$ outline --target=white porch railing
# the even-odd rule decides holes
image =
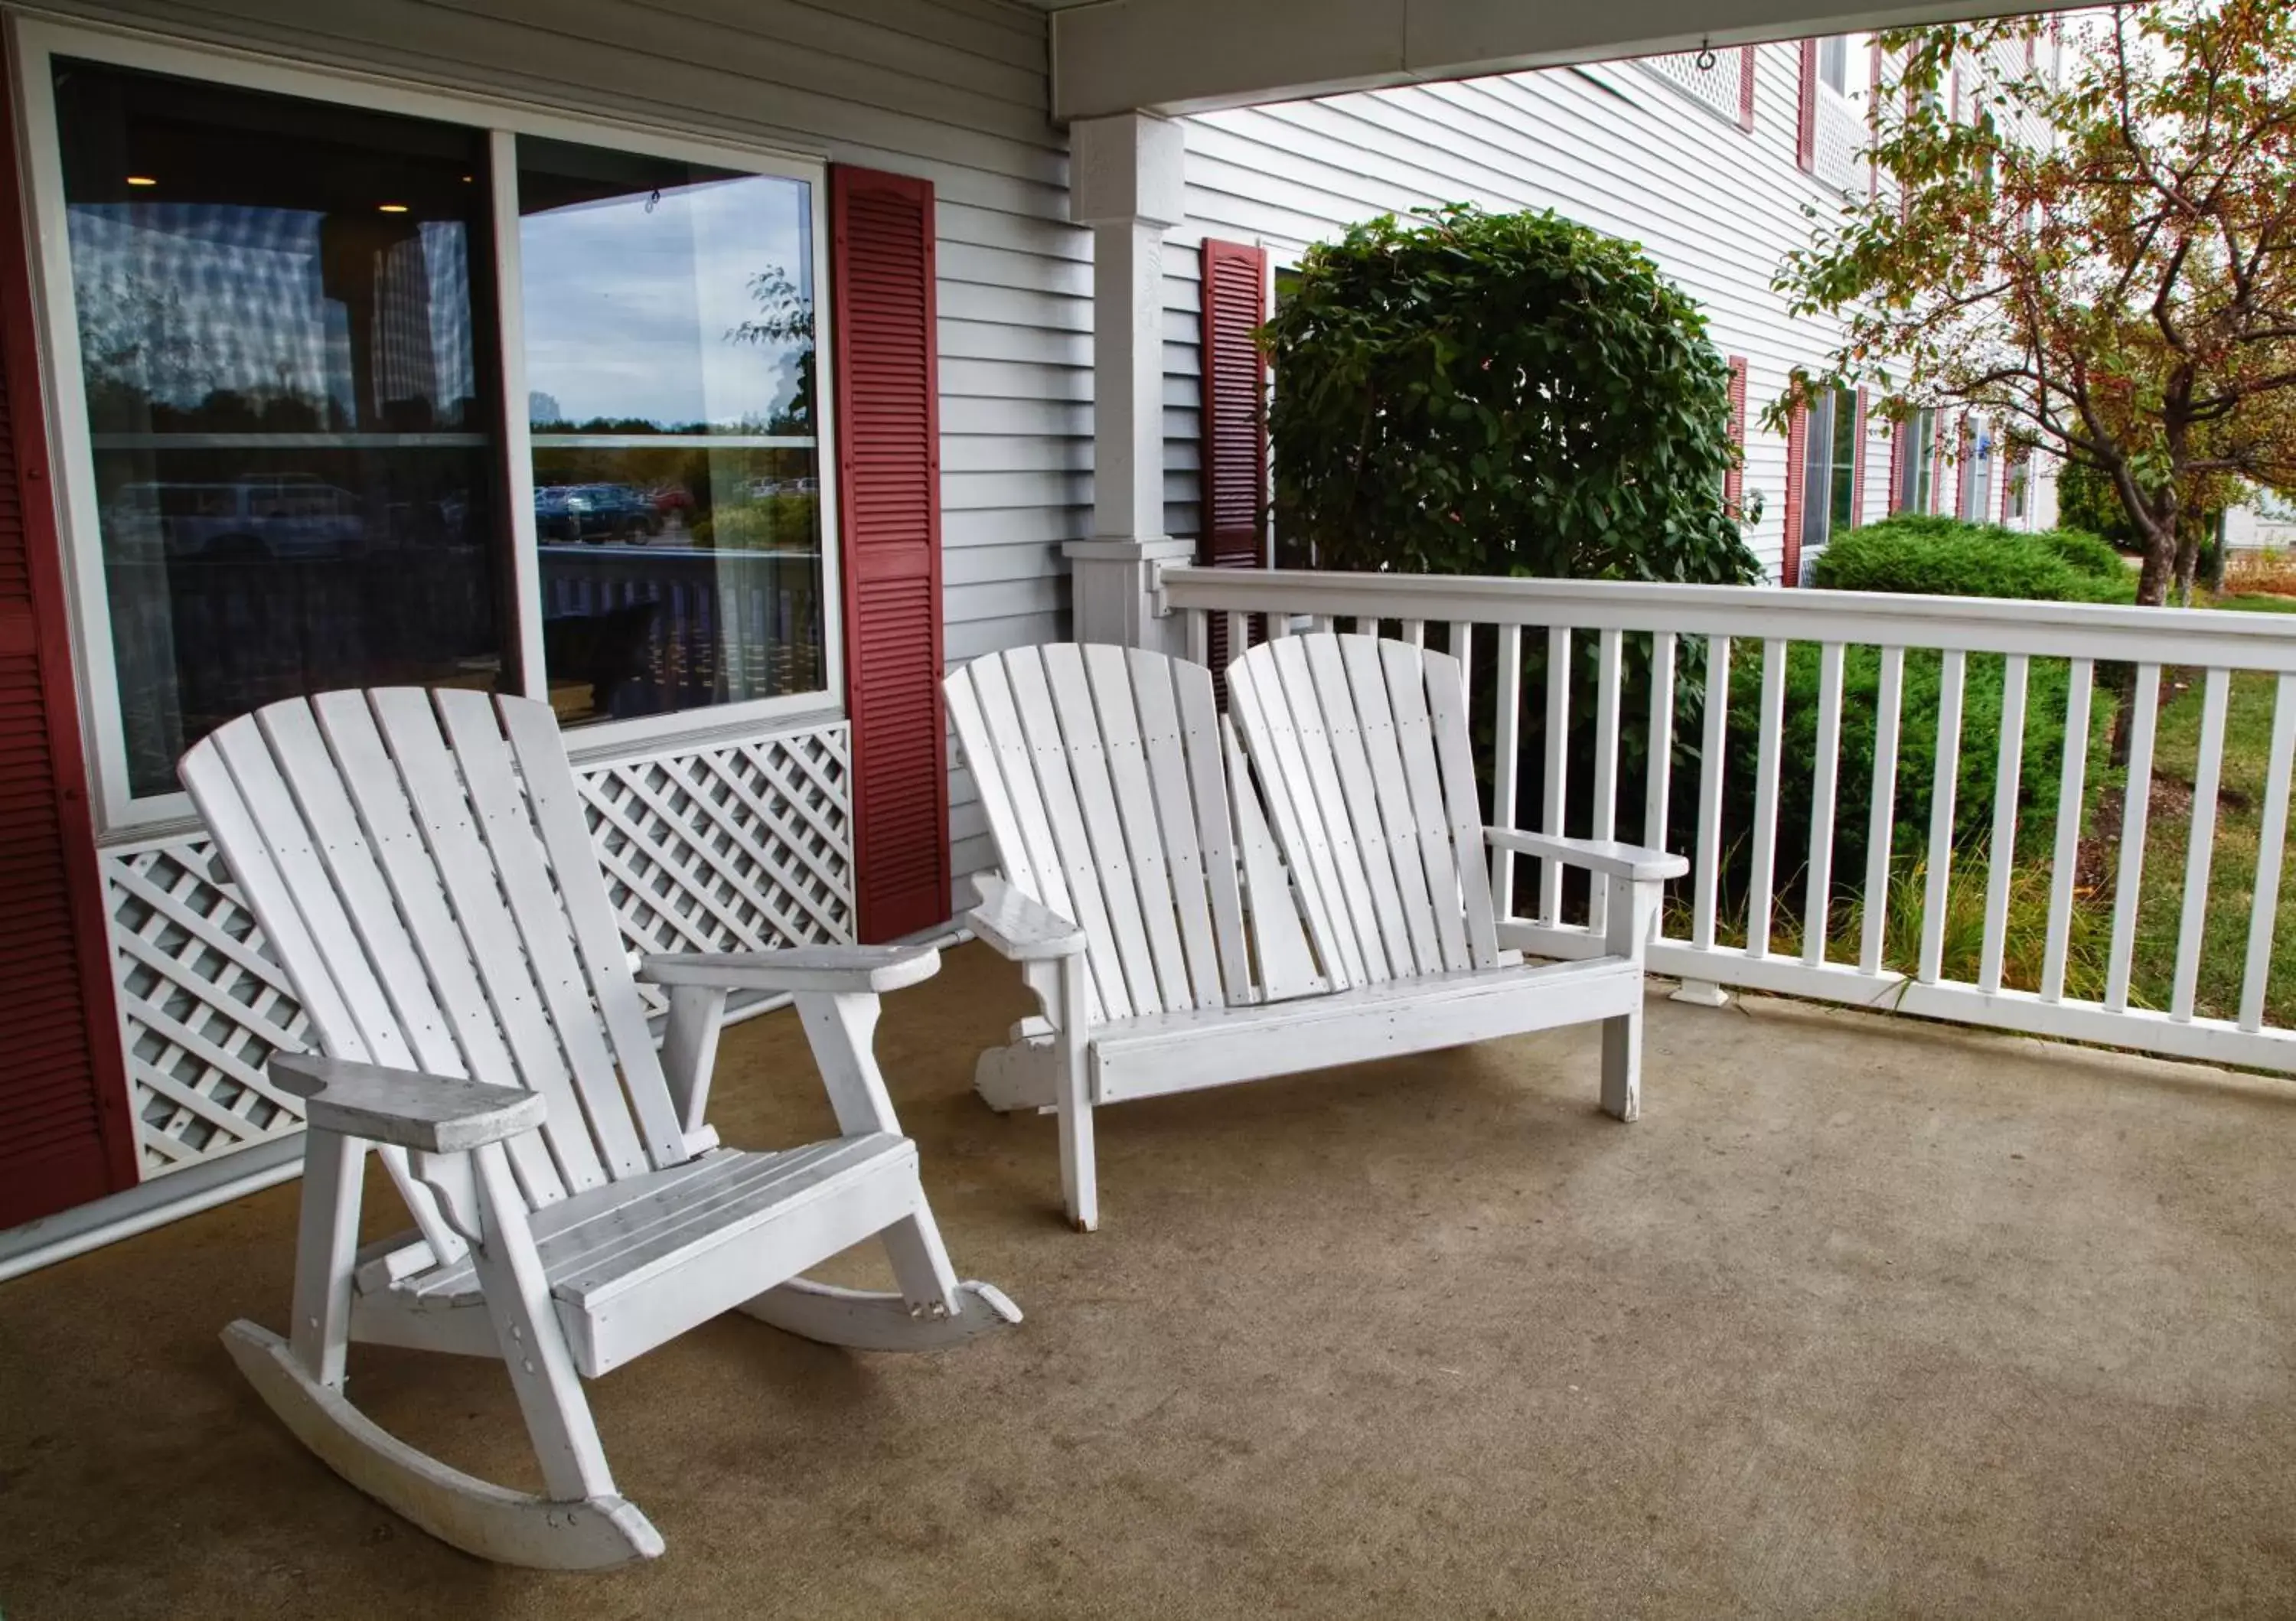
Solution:
[[[1228,646],[1242,646],[1246,615],[1266,614],[1275,634],[1296,626],[1391,634],[1468,655],[1470,686],[1491,696],[1494,822],[1520,826],[1516,769],[1528,713],[1546,717],[1539,830],[1663,842],[1674,791],[1677,725],[1695,725],[1699,766],[1687,892],[1662,922],[1651,966],[1693,987],[1742,987],[2225,1063],[2296,1072],[2296,1031],[2267,1019],[2296,726],[2296,620],[2272,615],[1757,588],[1181,568],[1163,573],[1162,606],[1185,618],[1190,656],[1203,659],[1212,613],[1231,615]],[[2243,671],[2271,676],[2270,737],[2235,1017],[2197,1010],[2232,678]],[[2047,891],[2038,966],[2007,971],[2029,692],[2061,690],[2066,725],[2048,865],[2031,864]],[[2076,892],[2086,806],[2110,770],[2101,725],[2120,671],[2133,665],[2122,836],[2103,861],[2112,870],[2109,946],[2081,960],[2095,996],[2069,992],[2069,954],[2078,920],[2103,937],[2102,895]],[[2147,872],[2145,840],[2164,670],[2202,685],[2187,844],[2178,870]],[[1800,642],[1817,648],[1808,859],[1798,874],[1776,870],[1790,646]],[[1518,908],[1513,858],[1500,857],[1493,873],[1508,940],[1537,954],[1566,958],[1600,951],[1602,919],[1567,917],[1560,872],[1550,864]],[[1840,780],[1847,654],[1876,649],[1873,767],[1871,785]],[[1759,665],[1758,738],[1751,812],[1738,826],[1726,815],[1731,683],[1753,677]],[[2131,978],[2147,884],[2176,886],[2174,972],[2149,995]],[[1946,971],[1955,863],[1981,862],[1987,877],[1973,976]],[[1908,655],[1938,672],[1935,758],[1899,760]],[[1976,850],[1956,847],[1954,803],[1966,749],[1995,791],[1989,838]],[[2000,659],[1998,736],[1964,737],[1963,702],[1975,659]],[[1592,805],[1567,827],[1570,716],[1592,704]],[[1929,827],[1893,860],[1900,767],[1932,783]],[[1833,872],[1840,801],[1866,792],[1863,875]],[[1638,732],[1648,747],[1641,806],[1622,805],[1621,749]],[[1525,632],[1546,642],[1545,690],[1525,693]],[[1650,657],[1644,713],[1626,715],[1624,667]],[[1742,840],[1743,897],[1724,896],[1721,875]],[[1592,680],[1571,677],[1578,637],[1595,639]]]

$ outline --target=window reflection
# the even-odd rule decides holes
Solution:
[[[805,183],[523,137],[520,143],[521,253],[545,661],[553,705],[567,723],[673,712],[821,688],[825,683],[818,458],[815,432],[811,195]]]
[[[276,699],[336,686],[405,683],[494,685],[503,667],[495,577],[503,554],[491,430],[472,267],[488,253],[482,135],[465,129],[60,59],[55,82],[73,287],[131,792],[168,791],[179,752],[226,719]]]

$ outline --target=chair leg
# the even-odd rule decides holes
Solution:
[[[567,1501],[612,1497],[615,1490],[580,1379],[550,1297],[548,1282],[528,1224],[526,1209],[500,1144],[489,1144],[474,1151],[485,1232],[472,1256],[485,1299],[551,1498]]]
[[[295,1278],[289,1343],[295,1360],[316,1384],[339,1391],[344,1384],[351,1291],[366,1143],[335,1133],[314,1129],[308,1133],[299,1222]]]
[[[1634,1011],[1603,1021],[1601,1105],[1604,1112],[1628,1123],[1639,1118],[1641,1060],[1644,1032],[1644,1014],[1639,1005]]]
[[[1086,1039],[1078,1012],[1086,1006],[1085,959],[1080,954],[1062,960],[1063,1019],[1055,1037],[1058,1126],[1064,1202],[1069,1221],[1079,1232],[1093,1232],[1098,1225],[1096,1170],[1092,1101],[1089,1095],[1086,1060]]]
[[[958,1282],[931,1213],[921,1197],[917,1211],[885,1228],[879,1235],[910,1314],[939,1319],[959,1310]]]

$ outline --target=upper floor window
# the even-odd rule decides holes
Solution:
[[[1839,94],[1847,95],[1849,90],[1849,38],[1846,36],[1838,35],[1821,38],[1817,45],[1817,72],[1820,82]]]
[[[708,710],[709,723],[813,702],[836,689],[833,524],[819,392],[820,173],[800,165],[626,149],[609,132],[551,121],[547,132],[491,128],[488,111],[195,55],[39,29],[18,65],[29,107],[47,324],[61,392],[57,444],[91,735],[106,825],[181,813],[174,761],[206,732],[266,702],[332,687],[455,684],[547,697],[564,723],[660,726],[669,715]]]

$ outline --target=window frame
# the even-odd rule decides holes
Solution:
[[[25,177],[25,218],[42,373],[40,391],[51,442],[53,499],[68,585],[75,677],[98,839],[158,832],[197,820],[187,793],[131,794],[74,293],[53,73],[57,56],[462,126],[485,135],[488,144],[502,421],[498,448],[509,513],[511,597],[504,617],[502,653],[523,692],[546,692],[525,353],[516,139],[537,136],[800,182],[809,186],[816,351],[814,412],[823,598],[824,685],[820,690],[587,725],[566,733],[577,759],[660,753],[666,745],[742,734],[799,717],[840,718],[847,714],[834,381],[827,153],[692,135],[614,117],[570,116],[554,110],[250,53],[13,14],[6,18],[18,122],[12,133]]]

